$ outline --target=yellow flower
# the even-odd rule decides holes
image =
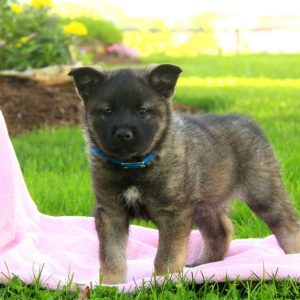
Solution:
[[[68,34],[81,36],[86,35],[88,31],[87,30],[86,26],[81,23],[76,21],[72,21],[72,22],[65,26],[64,25],[64,30],[65,34]]]
[[[29,39],[30,41],[30,37],[26,36],[21,38],[20,37],[20,41],[23,43],[26,43]]]
[[[15,45],[17,46],[15,47],[19,47],[18,48],[22,46],[23,45],[19,42],[18,41]]]
[[[45,7],[52,7],[52,0],[32,0],[31,2],[31,6],[37,9],[39,9]]]
[[[11,8],[11,9],[14,13],[19,14],[23,12],[23,9],[21,5],[19,4],[15,4],[17,3],[13,4],[12,4],[10,8]]]

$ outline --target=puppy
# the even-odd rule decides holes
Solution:
[[[267,223],[285,252],[290,253],[300,252],[300,224],[284,190],[277,163],[270,145],[262,130],[252,121],[243,116],[233,114],[224,116],[212,115],[193,116],[180,114],[173,111],[171,100],[178,77],[182,71],[180,67],[168,64],[161,64],[142,69],[124,69],[108,72],[94,68],[84,67],[72,70],[69,74],[73,77],[78,94],[82,100],[84,108],[83,121],[90,151],[91,173],[94,191],[97,203],[95,216],[97,233],[101,242],[99,251],[101,268],[100,272],[104,283],[113,284],[126,282],[126,250],[129,223],[132,218],[141,218],[151,220],[156,224],[159,230],[159,245],[155,261],[155,274],[180,271],[185,263],[187,252],[187,244],[192,225],[196,225],[201,232],[204,244],[202,251],[192,266],[222,260],[226,254],[232,237],[233,227],[227,215],[227,208],[231,199],[237,197],[243,199],[252,210]]]

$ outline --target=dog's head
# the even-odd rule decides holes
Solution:
[[[86,118],[85,120],[89,137],[93,143],[110,156],[129,160],[139,156],[143,156],[153,150],[164,134],[168,127],[170,119],[170,99],[174,92],[175,86],[179,75],[182,71],[178,66],[167,64],[151,66],[145,69],[124,69],[108,72],[98,69],[87,67],[78,68],[71,71],[68,75],[73,76],[77,91],[84,104]]]

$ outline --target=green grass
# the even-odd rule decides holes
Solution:
[[[196,282],[188,283],[181,278],[175,283],[166,277],[163,284],[158,284],[154,279],[149,286],[144,287],[133,293],[119,293],[116,288],[98,286],[90,289],[90,298],[95,300],[102,299],[106,300],[110,299],[127,300],[131,299],[152,300],[179,300],[186,299],[190,300],[203,299],[226,299],[230,300],[235,299],[300,299],[299,285],[293,280],[289,279],[282,281],[277,281],[275,277],[271,279],[268,283],[262,280],[255,280],[241,281],[237,279],[232,282],[228,281],[221,283],[207,280],[201,285],[194,283]],[[26,285],[16,277],[13,277],[7,285],[0,285],[0,299],[14,299],[18,300],[37,299],[45,300],[52,299],[78,299],[79,289],[71,290],[70,284],[64,287],[59,287],[54,291],[50,291],[42,288],[38,281],[30,286]]]
[[[190,76],[212,77],[227,76],[250,77],[286,78],[300,78],[300,69],[296,67],[299,64],[300,54],[276,55],[261,54],[257,55],[251,55],[229,56],[222,57],[216,56],[203,56],[191,58],[172,58],[160,56],[154,56],[148,57],[145,62],[166,63],[174,63],[183,67],[183,76]]]
[[[146,62],[168,62],[180,65],[184,71],[178,85],[175,99],[180,102],[197,106],[208,112],[224,113],[233,112],[246,114],[256,120],[267,133],[282,167],[282,173],[286,188],[296,209],[300,213],[300,73],[300,55],[251,55],[234,57],[208,57],[173,59],[162,57],[149,57]],[[79,128],[60,128],[43,130],[13,138],[13,142],[30,192],[42,212],[53,215],[90,215],[93,208],[93,196],[82,134]],[[297,293],[299,286],[292,279],[279,282],[274,281],[270,283],[236,282],[223,284],[209,283],[199,286],[188,286],[184,283],[179,287],[170,283],[161,288],[156,286],[151,289],[143,289],[132,295],[122,294],[108,297],[122,299],[195,299],[192,294],[211,299],[219,297],[256,299],[261,298],[273,298],[277,295],[291,297],[300,297]],[[242,202],[234,201],[230,212],[235,226],[235,238],[261,237],[271,234],[269,230]],[[72,295],[60,294],[55,299],[73,299]],[[97,293],[101,293],[99,288],[92,291],[95,299],[100,299]],[[27,289],[33,289],[27,286],[19,289],[21,295],[25,294]],[[0,292],[0,299],[9,299],[1,297],[1,291],[7,292],[8,288],[2,288]]]
[[[17,152],[21,167],[32,197],[36,202],[41,212],[53,215],[90,215],[92,210],[93,198],[87,160],[85,144],[83,139],[81,130],[78,128],[62,128],[58,129],[50,129],[39,131],[21,136],[13,139],[13,143]]]

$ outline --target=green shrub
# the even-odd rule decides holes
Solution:
[[[0,12],[0,69],[8,69],[23,70],[28,67],[37,68],[58,64],[65,64],[71,62],[71,57],[69,47],[74,41],[76,34],[81,35],[85,34],[84,25],[80,24],[68,24],[67,30],[61,26],[58,18],[49,14],[49,9],[52,4],[51,0],[31,0],[31,5],[20,5],[17,1],[11,2],[5,1]]]
[[[122,31],[121,31],[112,23],[111,22],[99,19],[95,19],[83,16],[72,19],[66,18],[62,20],[61,19],[62,24],[66,24],[72,21],[77,21],[85,25],[88,31],[88,33],[85,37],[85,39],[91,40],[92,39],[97,39],[108,45],[122,42],[123,38],[123,36]]]

